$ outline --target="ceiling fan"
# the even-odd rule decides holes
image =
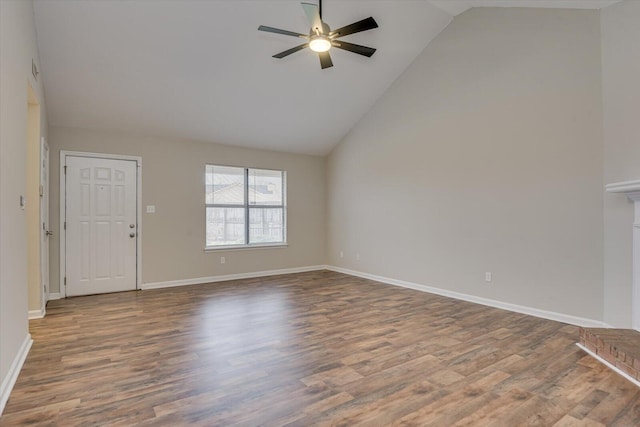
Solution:
[[[318,5],[309,3],[301,3],[305,13],[311,25],[311,27],[308,35],[261,25],[257,30],[268,32],[296,37],[307,40],[305,43],[279,53],[272,57],[281,59],[296,52],[308,47],[313,51],[318,53],[322,70],[333,66],[329,51],[333,47],[356,53],[365,56],[370,57],[375,53],[376,49],[339,40],[342,37],[352,34],[373,29],[379,27],[373,16],[332,31],[329,26],[322,19],[322,0],[319,0]]]

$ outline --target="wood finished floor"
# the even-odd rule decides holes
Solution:
[[[330,272],[322,271],[203,285],[75,298],[50,302],[45,319],[30,321],[34,344],[0,420],[0,425],[113,426],[139,425],[144,426],[309,426],[313,425],[432,426],[640,426],[640,390],[575,347],[578,334],[576,327]]]

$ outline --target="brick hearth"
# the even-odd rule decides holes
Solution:
[[[634,330],[622,329],[584,328],[580,328],[580,343],[586,348],[638,381],[640,381],[640,332]]]

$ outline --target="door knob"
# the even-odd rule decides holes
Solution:
[[[128,226],[132,229],[135,228],[135,224],[131,224]]]
[[[129,236],[130,238],[134,238],[135,237],[135,233],[130,233]]]

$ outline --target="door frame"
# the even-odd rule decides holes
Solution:
[[[111,160],[119,160],[136,161],[136,183],[137,187],[136,198],[136,207],[137,211],[136,216],[137,225],[136,246],[136,290],[141,289],[142,279],[142,247],[141,243],[142,237],[142,157],[136,156],[110,154],[87,152],[60,150],[59,173],[60,185],[60,214],[59,218],[60,242],[59,253],[60,262],[59,267],[60,275],[59,279],[60,295],[66,298],[66,288],[64,282],[66,275],[66,232],[65,228],[66,208],[66,175],[64,169],[67,156],[78,157],[106,159]]]
[[[50,245],[51,234],[47,235],[46,243],[42,243],[43,241],[42,234],[50,232],[51,227],[50,220],[51,215],[50,212],[50,147],[45,137],[41,137],[40,144],[40,163],[39,167],[40,173],[40,224],[43,224],[43,228],[40,231],[40,239],[41,243],[40,250],[40,275],[41,301],[42,307],[46,307],[46,303],[50,300]],[[46,159],[47,177],[46,189],[43,180],[45,163]],[[43,267],[46,262],[46,266],[47,277],[44,277],[43,271],[46,271]],[[44,216],[43,208],[46,207],[46,219]],[[45,220],[47,228],[45,231],[44,227]],[[45,160],[45,146],[47,155]],[[46,258],[44,255],[46,245]]]

